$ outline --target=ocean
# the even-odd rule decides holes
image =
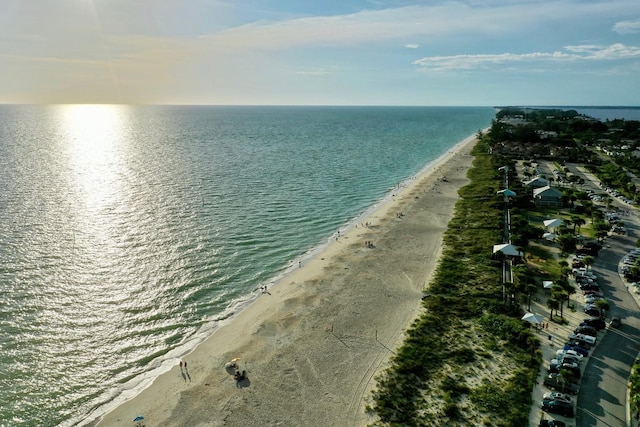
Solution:
[[[218,325],[252,301],[261,285],[271,285],[325,244],[339,230],[354,222],[396,187],[465,138],[490,125],[496,111],[489,107],[244,107],[61,105],[57,106],[0,106],[0,399],[0,426],[58,426],[83,425],[137,391],[212,333]]]

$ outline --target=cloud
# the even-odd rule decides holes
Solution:
[[[279,21],[259,21],[208,34],[204,34],[199,38],[203,44],[216,49],[263,49],[274,50],[308,46],[350,46],[390,40],[413,39],[437,36],[442,38],[448,35],[480,34],[501,35],[519,32],[522,28],[535,26],[536,22],[544,22],[548,15],[556,16],[559,12],[555,7],[537,6],[534,12],[525,6],[474,6],[461,2],[453,1],[430,6],[408,6],[390,9],[372,10],[365,10],[350,14],[296,18]]]
[[[568,46],[564,48],[566,52],[557,51],[551,53],[539,52],[519,54],[510,53],[494,54],[473,54],[446,56],[435,56],[422,58],[412,63],[421,67],[425,70],[432,71],[468,70],[481,69],[486,69],[492,66],[507,64],[557,63],[562,62],[591,61],[611,61],[625,59],[640,58],[640,47],[628,46],[621,44],[614,44],[610,46],[584,45]]]
[[[620,34],[631,34],[640,33],[640,20],[633,21],[621,21],[614,24],[612,30]]]
[[[570,46],[566,46],[565,49],[580,56],[576,59],[595,60],[618,60],[625,59],[640,58],[640,47],[632,46],[627,46],[623,44],[615,44],[608,46],[586,45]]]
[[[418,44],[406,44],[405,47],[411,49],[416,49],[420,47],[420,45]]]
[[[391,40],[413,40],[424,45],[427,40],[446,40],[447,36],[481,38],[486,35],[492,39],[539,30],[541,25],[547,26],[554,22],[562,29],[565,22],[602,20],[604,16],[615,16],[623,12],[627,14],[640,11],[637,0],[599,0],[585,3],[579,0],[559,0],[543,2],[532,0],[507,1],[503,0],[475,0],[457,1],[453,0],[424,5],[414,5],[394,8],[362,10],[354,13],[333,15],[296,17],[273,21],[264,20],[251,22],[224,30],[201,34],[200,39],[203,45],[216,50],[237,50],[256,49],[275,50],[309,46],[351,46]]]
[[[329,68],[331,69],[323,68],[318,68],[316,69],[304,70],[296,71],[295,74],[302,75],[311,76],[315,76],[319,77],[326,76],[332,74],[335,70],[335,68]]]

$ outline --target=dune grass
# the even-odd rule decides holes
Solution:
[[[424,301],[424,311],[408,330],[406,340],[393,359],[391,366],[378,377],[378,387],[374,394],[374,409],[380,419],[374,425],[405,426],[520,426],[527,425],[531,401],[531,392],[541,361],[538,339],[520,319],[519,309],[502,302],[501,263],[492,257],[492,245],[503,241],[503,200],[494,194],[501,188],[502,176],[498,170],[503,159],[489,153],[488,145],[482,139],[474,149],[474,163],[469,172],[470,183],[459,191],[461,197],[444,238],[445,250],[428,290],[431,296]]]

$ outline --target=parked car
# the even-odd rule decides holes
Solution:
[[[581,247],[586,248],[593,248],[597,250],[597,251],[601,250],[603,246],[600,243],[596,242],[587,242]]]
[[[576,254],[593,256],[597,256],[599,251],[593,247],[583,247],[576,250]]]
[[[575,395],[579,392],[579,387],[576,383],[569,381],[565,380],[557,373],[548,373],[543,380],[543,384],[551,389],[564,393]]]
[[[579,380],[581,377],[581,372],[579,367],[574,363],[562,363],[562,365],[554,364],[556,363],[551,363],[547,371],[550,374],[558,374],[563,373],[565,378],[569,378],[575,380]]]
[[[590,316],[600,316],[600,311],[597,307],[593,306],[585,306],[583,312],[584,310],[584,313]]]
[[[589,326],[584,325],[586,326],[581,326],[577,327],[574,331],[575,334],[581,334],[588,335],[593,337],[597,337],[598,330],[593,327]]]
[[[606,299],[601,296],[597,295],[588,294],[584,296],[584,301],[587,305],[588,304],[596,305],[598,301],[606,301]]]
[[[550,362],[548,370],[550,372],[555,373],[559,372],[560,368],[574,369],[577,368],[579,369],[579,365],[577,363],[570,361],[566,361],[566,362],[561,359],[551,359]]]
[[[582,360],[584,356],[581,354],[571,349],[560,349],[556,351],[556,358],[570,357],[574,358],[579,361],[583,361]]]
[[[598,317],[594,317],[592,318],[588,318],[583,320],[580,324],[580,326],[590,326],[596,329],[597,330],[601,330],[605,328],[606,327],[606,323],[602,318]]]
[[[614,328],[619,328],[621,325],[621,321],[620,317],[616,316],[613,316],[610,322],[610,326]]]
[[[576,346],[582,348],[586,350],[590,350],[592,346],[589,343],[575,339],[569,339],[566,344],[572,346]]]
[[[579,365],[582,359],[582,357],[575,355],[568,354],[564,353],[565,354],[558,355],[553,359],[551,359],[552,363],[554,360],[558,362],[556,363],[574,364]]]
[[[576,352],[580,354],[584,357],[588,356],[589,355],[589,351],[588,349],[578,345],[565,344],[564,349],[565,350],[571,350]]]
[[[596,284],[586,284],[584,285],[579,285],[581,291],[595,291],[600,292],[600,287]]]
[[[567,394],[554,391],[550,391],[543,394],[543,400],[551,400],[555,399],[567,401],[565,402],[569,403],[573,403],[573,400],[571,396]]]
[[[566,423],[563,422],[558,420],[544,420],[544,419],[540,421],[539,426],[540,427],[566,427]]]
[[[544,411],[570,417],[574,417],[574,409],[573,404],[560,400],[543,400],[541,406]]]
[[[570,334],[569,338],[569,342],[573,345],[578,345],[584,348],[589,349],[594,345],[594,343],[589,341],[584,340],[580,338],[578,338],[577,334]],[[594,337],[589,337],[592,338]]]
[[[574,277],[577,283],[593,283],[597,280],[597,276],[592,273],[587,272],[583,273],[574,273]]]
[[[588,343],[591,345],[595,345],[597,338],[592,336],[587,335],[580,333],[574,334],[576,333],[569,334],[569,340],[574,340],[583,341]]]

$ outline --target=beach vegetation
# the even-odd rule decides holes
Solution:
[[[529,327],[519,320],[520,310],[517,304],[505,304],[502,298],[501,261],[492,255],[491,246],[503,238],[503,199],[496,197],[504,178],[498,169],[507,159],[491,154],[487,143],[482,141],[474,149],[474,166],[469,172],[470,183],[459,191],[461,198],[456,207],[456,212],[444,237],[446,245],[434,278],[429,287],[430,298],[424,300],[424,312],[407,331],[407,338],[392,361],[392,365],[378,377],[378,387],[374,394],[374,408],[379,418],[378,425],[428,426],[444,422],[448,425],[472,425],[481,418],[486,425],[526,425],[531,398],[530,393],[541,359],[538,349],[539,342]],[[521,277],[513,286],[513,294],[524,294],[532,282]],[[431,395],[434,390],[445,391],[441,396]],[[527,384],[518,384],[525,378]],[[525,233],[534,233],[527,228]]]
[[[636,360],[632,368],[628,386],[630,394],[630,412],[635,420],[640,420],[640,360]]]

